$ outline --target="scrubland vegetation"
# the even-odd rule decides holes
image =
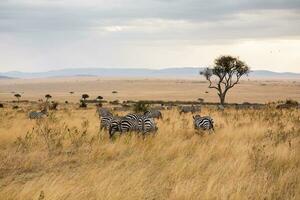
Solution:
[[[201,113],[205,115],[211,115],[215,122],[215,134],[196,133],[193,128],[191,114],[180,115],[176,109],[163,111],[164,119],[158,121],[158,132],[156,136],[150,135],[144,138],[136,134],[129,134],[115,137],[113,141],[109,140],[107,131],[99,132],[99,120],[94,108],[81,109],[70,104],[64,108],[56,111],[51,111],[49,117],[41,120],[29,120],[27,116],[27,108],[15,110],[4,108],[0,110],[0,199],[131,199],[263,199],[300,199],[300,109],[285,109],[265,108],[261,110],[245,109],[241,110],[227,109],[220,111],[212,107],[205,107]]]

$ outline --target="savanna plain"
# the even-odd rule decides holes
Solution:
[[[194,130],[192,114],[179,114],[177,107],[162,111],[163,119],[156,120],[158,129],[155,135],[151,134],[144,137],[136,133],[126,134],[109,139],[107,131],[98,129],[100,125],[95,105],[89,104],[87,108],[79,108],[80,95],[87,92],[92,99],[99,95],[109,100],[196,100],[200,98],[210,102],[218,102],[215,91],[207,89],[207,82],[196,80],[153,80],[149,79],[127,80],[106,80],[94,78],[70,78],[66,80],[61,79],[29,80],[9,80],[0,82],[0,96],[5,108],[0,108],[0,199],[30,199],[34,200],[53,199],[147,199],[151,200],[166,199],[178,200],[185,199],[292,199],[296,200],[300,198],[300,111],[299,107],[287,109],[277,109],[276,104],[270,103],[259,109],[237,109],[231,106],[220,111],[215,105],[203,105],[200,115],[209,115],[215,120],[215,133],[199,133]],[[252,102],[265,103],[289,98],[300,101],[300,82],[296,80],[244,80],[228,94],[227,102]],[[32,121],[28,117],[28,111],[40,109],[38,100],[48,93],[52,95],[52,99],[59,102],[58,110],[51,110],[47,118]],[[13,92],[20,92],[28,102],[13,103]],[[114,111],[114,114],[124,115],[127,111]],[[11,109],[14,104],[18,104],[19,109]]]

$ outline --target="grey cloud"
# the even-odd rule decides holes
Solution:
[[[112,4],[104,6],[97,5],[93,6],[85,6],[55,3],[49,4],[19,3],[15,4],[10,1],[0,2],[0,35],[7,33],[15,35],[24,40],[34,40],[37,42],[42,42],[54,40],[64,43],[80,38],[89,37],[93,35],[105,41],[118,41],[123,43],[155,41],[170,41],[194,43],[209,43],[224,42],[242,39],[257,38],[292,37],[296,37],[300,35],[300,20],[299,3],[296,1],[276,1],[276,4],[269,1],[252,1],[252,4],[247,1],[236,1],[239,3],[222,3],[221,1],[211,0],[208,4],[207,1],[180,0],[170,1],[163,0],[157,1],[135,1],[131,0],[116,6]],[[126,27],[118,31],[106,31],[114,29],[114,27]]]
[[[230,1],[212,0],[208,1],[194,0],[141,0],[103,1],[103,4],[95,3],[95,6],[85,6],[87,1],[82,1],[82,5],[78,4],[72,4],[72,1],[42,1],[45,3],[33,3],[36,1],[20,0],[0,1],[0,31],[23,31],[46,30],[72,30],[85,29],[91,27],[105,25],[109,23],[120,24],[124,24],[130,21],[140,19],[153,19],[176,20],[181,20],[198,22],[217,21],[225,21],[228,19],[236,18],[236,14],[243,12],[253,12],[261,10],[282,10],[299,11],[300,7],[300,1],[291,0],[287,1],[281,0],[273,0],[261,1],[257,0],[251,1],[246,0],[238,1]]]

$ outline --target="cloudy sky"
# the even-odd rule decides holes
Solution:
[[[25,71],[45,71],[65,68],[90,67],[134,67],[155,68],[201,66],[206,66],[212,64],[214,58],[222,54],[228,54],[240,57],[254,69],[266,69],[276,71],[283,71],[300,72],[300,0],[294,0],[188,0],[0,0],[0,72],[16,70]]]

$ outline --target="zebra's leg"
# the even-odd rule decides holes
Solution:
[[[113,136],[115,131],[114,129],[116,129],[112,126],[110,126],[109,129],[109,137],[111,140]]]

